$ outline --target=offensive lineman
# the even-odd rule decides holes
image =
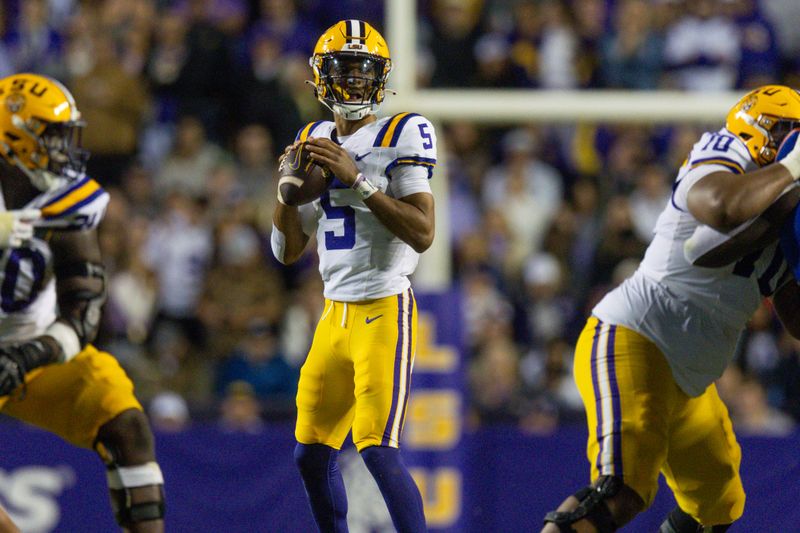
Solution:
[[[764,212],[789,187],[800,178],[800,148],[795,147],[782,161],[774,163],[778,146],[789,131],[800,126],[800,94],[790,87],[770,85],[749,92],[730,111],[724,128],[703,134],[678,172],[671,199],[657,221],[655,235],[637,272],[596,305],[576,346],[574,373],[585,407],[589,428],[587,451],[593,484],[577,492],[546,516],[543,532],[607,533],[617,530],[652,503],[661,471],[679,503],[662,525],[661,533],[724,532],[743,512],[745,497],[739,473],[741,455],[727,411],[713,384],[728,364],[741,331],[763,297],[770,297],[785,328],[800,339],[800,291],[776,241],[730,265],[718,268],[697,268],[686,258],[703,252],[684,246],[697,229],[706,227],[727,234]]]
[[[0,408],[4,413],[52,432],[75,445],[95,450],[105,462],[112,504],[119,525],[134,533],[163,532],[163,476],[155,459],[153,439],[149,424],[133,392],[133,385],[112,355],[99,351],[91,344],[97,332],[105,291],[105,274],[101,259],[96,229],[105,212],[109,197],[97,182],[83,174],[88,153],[80,148],[81,117],[71,93],[57,81],[37,74],[15,74],[0,81],[0,211],[15,213],[7,248],[0,250]],[[26,231],[26,223],[34,226],[33,235]],[[33,212],[42,217],[38,220],[30,220]]]
[[[311,61],[317,98],[333,112],[333,121],[312,122],[300,131],[296,141],[308,141],[310,155],[336,175],[332,186],[321,198],[298,208],[284,205],[280,197],[273,218],[272,249],[277,259],[286,265],[296,261],[315,231],[326,302],[298,385],[295,459],[302,477],[315,519],[322,532],[347,532],[345,487],[335,459],[351,427],[355,445],[380,488],[397,532],[416,533],[426,530],[421,495],[398,453],[407,403],[416,344],[417,316],[416,304],[408,278],[417,265],[419,254],[431,245],[434,234],[434,201],[428,181],[436,162],[436,138],[432,123],[417,114],[403,113],[379,120],[373,115],[385,95],[385,83],[391,68],[390,53],[382,36],[367,23],[357,20],[344,20],[327,29],[318,40]]]

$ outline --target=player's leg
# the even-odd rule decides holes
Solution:
[[[730,524],[742,515],[745,501],[745,496],[739,474],[741,451],[735,437],[727,410],[713,384],[700,396],[695,398],[687,397],[678,405],[670,432],[669,451],[663,471],[668,484],[673,490],[678,506],[662,525],[662,531],[672,533],[694,532],[697,526],[714,527],[713,532],[725,531]],[[694,521],[695,529],[691,529]]]
[[[140,409],[127,409],[101,426],[97,438],[97,449],[106,462],[108,484],[115,513],[118,523],[129,531],[137,533],[153,533],[163,531],[164,504],[163,477],[159,466],[155,459],[154,440],[147,418]]]
[[[580,533],[611,532],[624,525],[651,503],[656,493],[659,470],[667,456],[667,431],[671,401],[679,391],[673,380],[667,363],[657,347],[644,337],[624,327],[601,323],[592,316],[584,329],[576,347],[574,371],[577,384],[584,402],[589,430],[587,453],[591,466],[592,485],[581,489],[564,501],[555,512],[548,513],[543,531],[550,533],[576,531]]]
[[[402,460],[399,449],[386,446],[370,446],[360,451],[362,458],[377,484],[387,505],[395,528],[400,533],[414,533],[427,531],[423,505],[419,489]]]
[[[351,346],[355,366],[356,406],[353,427],[353,440],[382,493],[397,532],[406,533],[426,531],[423,505],[419,490],[400,457],[399,446],[409,397],[411,374],[416,347],[417,313],[412,291],[409,289],[398,295],[359,306],[354,316]]]
[[[27,384],[26,395],[22,401],[10,401],[3,408],[4,413],[55,433],[74,445],[97,450],[107,465],[110,492],[118,523],[127,530],[137,533],[162,532],[164,507],[162,474],[154,456],[153,437],[141,406],[133,394],[133,385],[114,357],[88,345],[85,350],[68,363],[44,367],[33,374]]]
[[[352,363],[344,357],[339,356],[336,349],[346,340],[341,325],[342,315],[345,311],[345,305],[326,300],[325,311],[317,326],[311,348],[301,371],[298,387],[297,404],[298,413],[295,433],[297,441],[294,455],[316,523],[322,532],[346,532],[347,499],[343,479],[337,464],[339,450],[352,424],[354,400]]]

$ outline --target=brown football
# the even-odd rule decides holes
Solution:
[[[328,170],[314,162],[310,157],[305,143],[301,143],[295,148],[288,151],[282,159],[279,168],[279,192],[285,204],[295,206],[306,204],[320,197],[328,189],[332,182],[334,176]]]

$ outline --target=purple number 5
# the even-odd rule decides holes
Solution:
[[[427,131],[428,123],[423,123],[418,125],[421,137],[425,141],[422,146],[425,149],[429,149],[433,147],[433,142],[431,134]]]

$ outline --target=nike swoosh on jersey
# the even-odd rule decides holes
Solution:
[[[360,155],[355,155],[355,161],[360,161],[365,157],[371,153],[371,151],[370,151]]]
[[[384,315],[380,314],[371,318],[367,316],[365,319],[366,324],[369,324],[374,321],[382,317]]]

